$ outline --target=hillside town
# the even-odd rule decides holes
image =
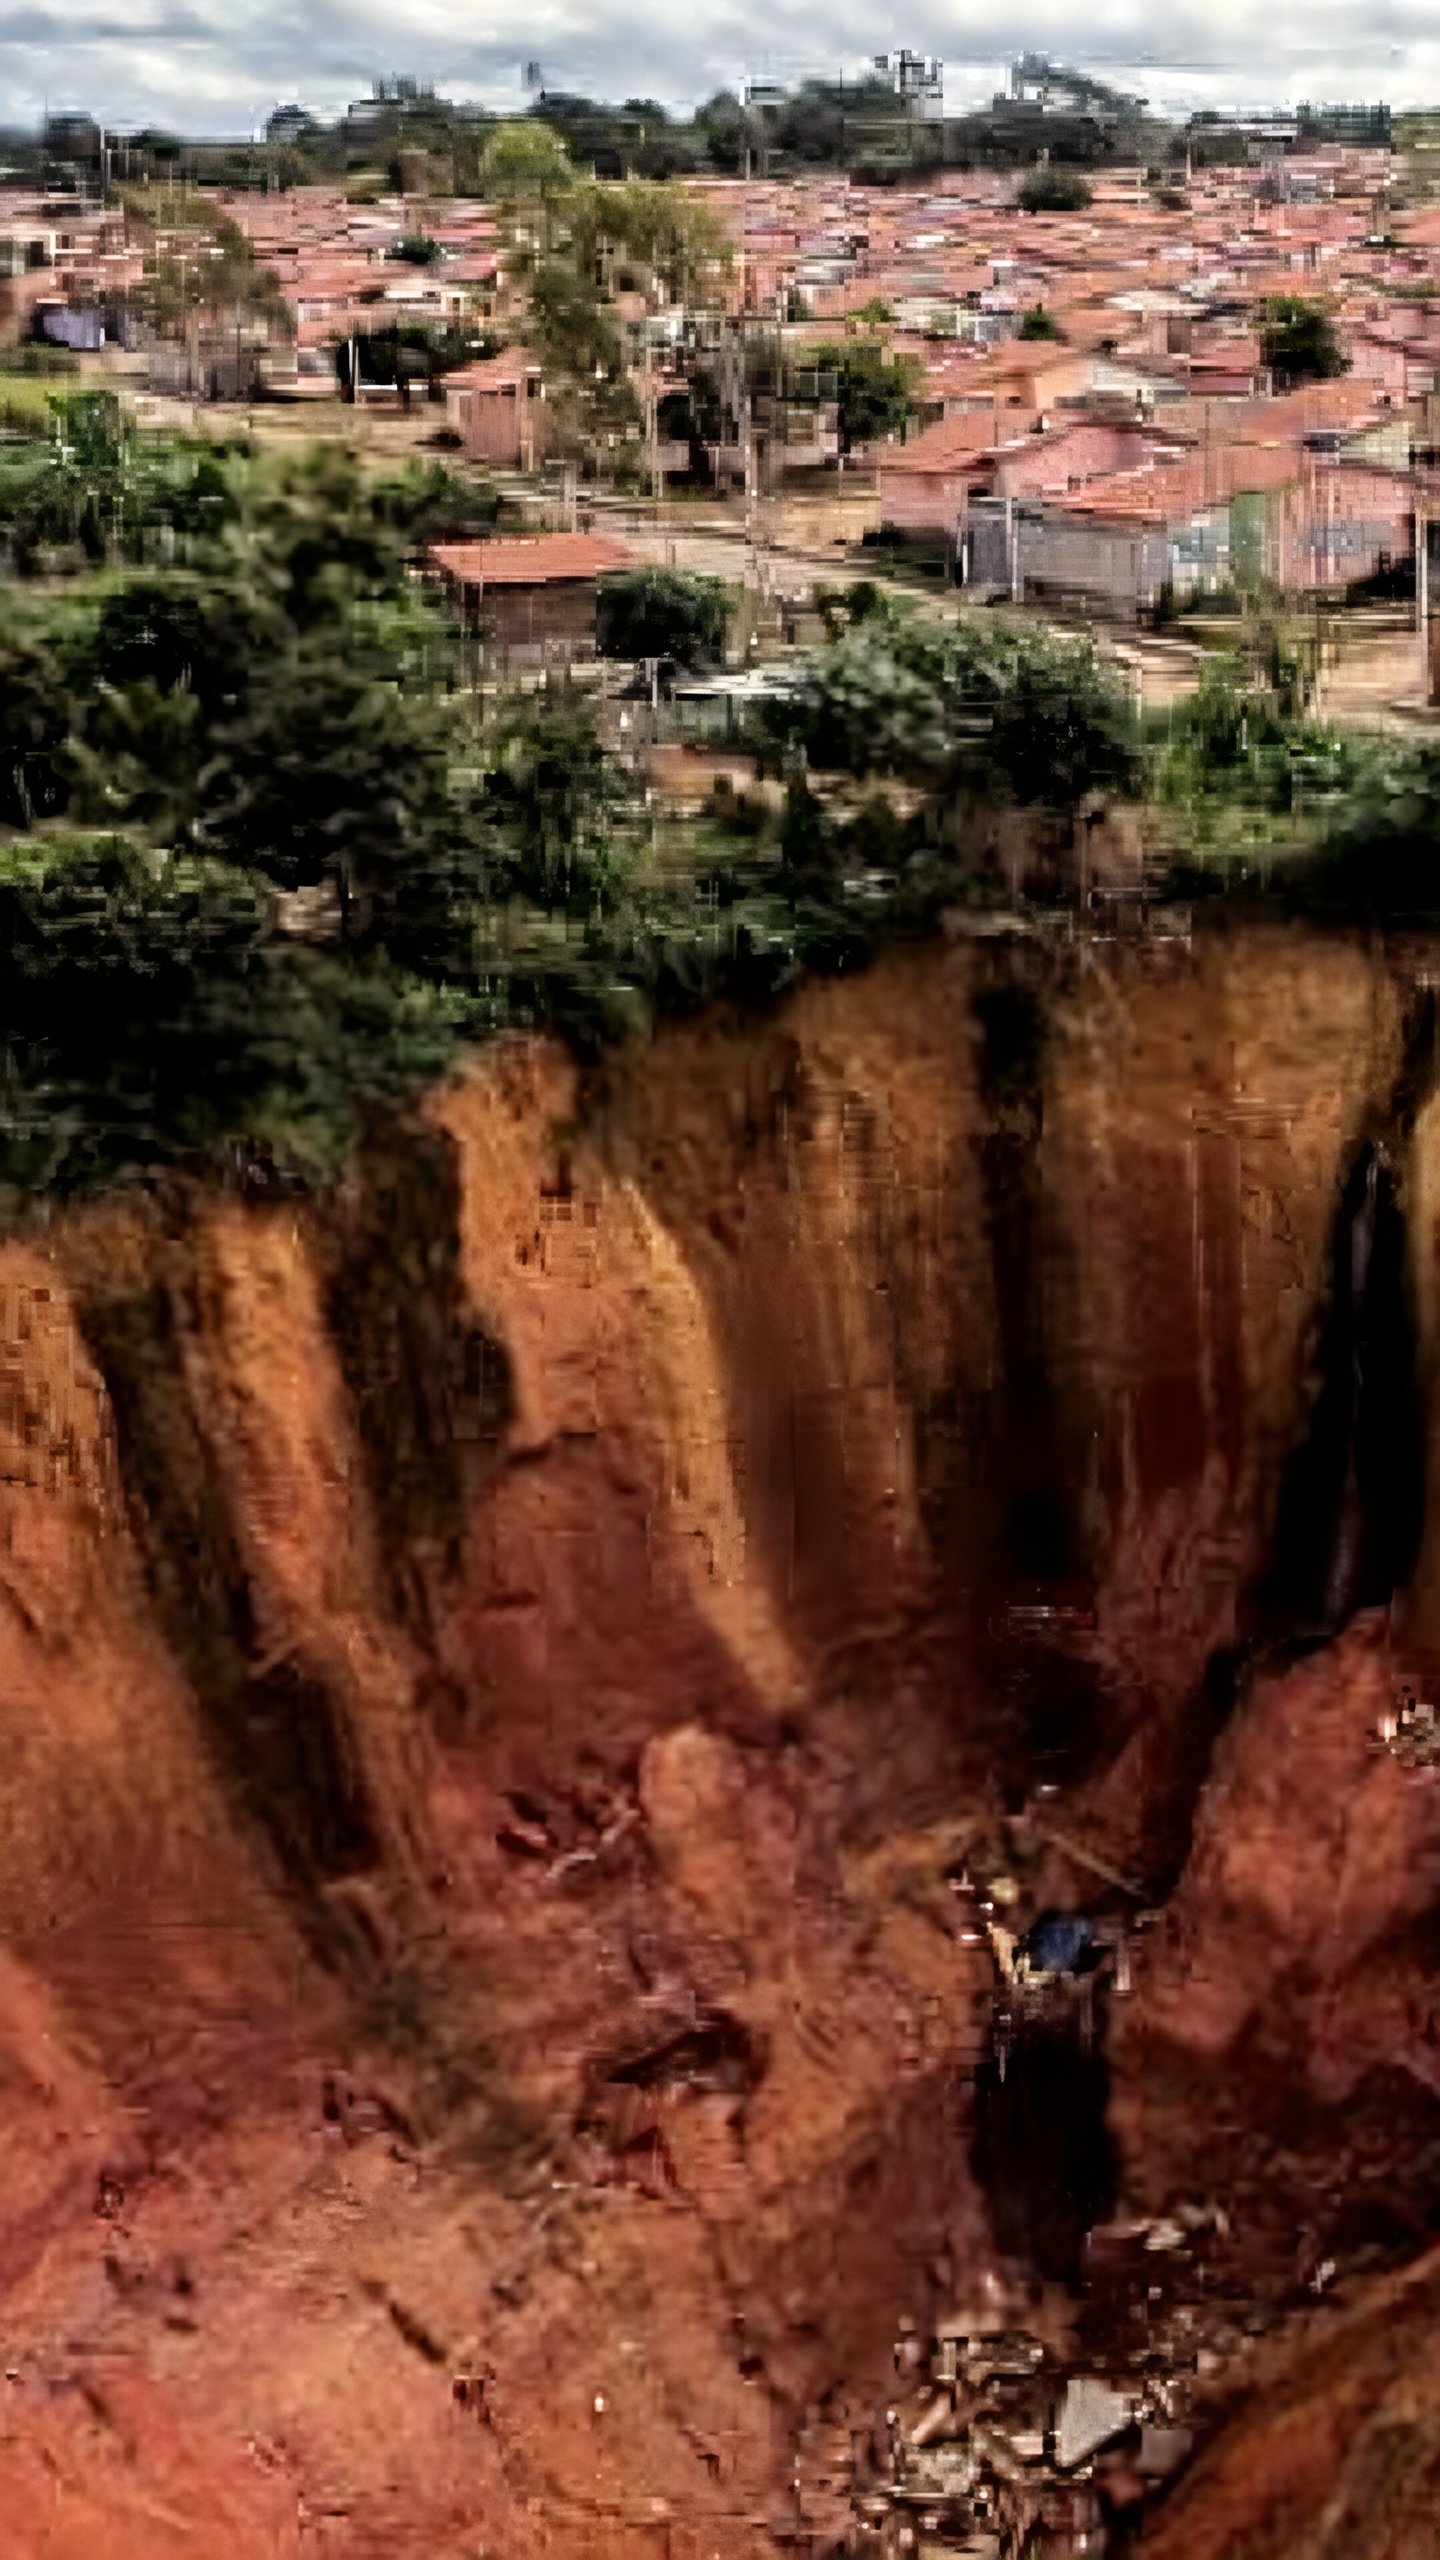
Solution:
[[[511,476],[530,533],[585,531],[595,512],[643,500],[639,553],[684,562],[745,539],[741,580],[804,594],[824,562],[884,560],[988,597],[1117,626],[1172,627],[1258,587],[1303,605],[1370,607],[1369,631],[1413,636],[1385,656],[1381,691],[1417,709],[1431,698],[1440,227],[1423,149],[1300,135],[1241,137],[1238,157],[1131,166],[1107,157],[1075,176],[1041,148],[1029,169],[931,167],[871,179],[844,168],[769,170],[763,149],[738,173],[591,181],[535,116],[504,127],[474,194],[438,192],[454,169],[413,148],[389,172],[275,184],[226,188],[199,174],[132,183],[8,184],[0,193],[0,327],[9,341],[71,350],[88,377],[121,386],[143,416],[279,418],[304,403],[308,430],[447,448],[464,464]],[[634,197],[665,198],[680,256],[637,236]],[[584,175],[595,202],[578,248],[557,187]],[[606,400],[575,398],[577,375],[605,377]],[[586,553],[555,553],[566,585]]]
[[[1440,118],[1368,103],[1163,113],[1091,71],[1019,53],[987,106],[914,51],[677,103],[566,92],[451,13],[448,67],[501,107],[370,70],[368,13],[211,34],[191,0],[158,33],[88,17],[51,67],[45,6],[5,46],[33,124],[0,144],[0,2560],[1440,2560]],[[595,78],[714,79],[731,34],[599,13]]]

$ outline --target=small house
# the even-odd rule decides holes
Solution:
[[[474,363],[446,377],[445,394],[447,424],[459,437],[470,459],[504,467],[534,470],[548,449],[548,416],[542,367],[524,348],[510,348],[491,358]]]
[[[467,625],[479,634],[483,661],[500,663],[561,663],[596,654],[597,580],[605,573],[633,566],[632,554],[614,541],[586,533],[552,533],[433,545],[427,557],[457,598]]]

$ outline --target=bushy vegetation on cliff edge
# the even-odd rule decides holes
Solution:
[[[883,611],[821,653],[769,747],[790,778],[781,822],[734,801],[704,825],[668,830],[597,736],[583,702],[554,690],[486,707],[462,675],[455,626],[410,568],[433,531],[479,530],[493,510],[484,493],[439,471],[376,484],[333,449],[284,461],[130,436],[112,402],[83,393],[58,404],[52,433],[0,459],[0,538],[11,558],[0,675],[0,1191],[11,1210],[175,1163],[245,1157],[318,1179],[341,1160],[358,1114],[395,1105],[440,1074],[461,1044],[509,1025],[547,1024],[590,1043],[723,992],[762,1000],[809,966],[853,966],[887,933],[924,921],[964,883],[936,830],[876,797],[845,815],[821,804],[804,776],[805,723],[823,745],[878,650],[887,689],[905,660],[915,722],[894,715],[871,763],[919,778],[935,804],[962,785],[1047,800],[1119,777],[1125,706],[1082,652],[1056,652],[1047,688],[1045,643],[933,644],[912,619]],[[963,745],[945,735],[978,682],[975,717]],[[1044,755],[1025,765],[1047,703]]]
[[[508,1026],[550,1025],[591,1044],[721,995],[763,1001],[808,968],[856,966],[886,935],[925,929],[945,905],[986,894],[966,873],[956,811],[1001,799],[1055,812],[1151,785],[1219,879],[1244,872],[1213,813],[1237,811],[1252,837],[1306,800],[1306,858],[1333,890],[1369,872],[1352,847],[1384,838],[1393,874],[1423,888],[1434,796],[1430,765],[1329,742],[1252,671],[1218,677],[1160,741],[1142,739],[1128,696],[1091,648],[987,616],[927,616],[874,589],[853,590],[774,715],[762,744],[785,785],[781,815],[732,797],[706,821],[668,827],[598,740],[584,703],[562,691],[518,696],[488,714],[460,671],[454,626],[409,570],[432,533],[478,530],[494,513],[486,494],[440,470],[375,483],[333,450],[284,461],[128,436],[113,405],[86,393],[60,404],[53,433],[0,459],[0,536],[12,560],[0,671],[0,1201],[9,1210],[175,1164],[237,1160],[316,1180],[338,1165],[360,1116],[399,1105],[442,1072],[461,1045]]]
[[[1156,836],[1171,849],[1170,887],[1232,912],[1293,914],[1336,923],[1440,927],[1440,753],[1429,743],[1324,723],[1311,711],[1312,676],[1302,649],[1262,616],[1245,647],[1209,660],[1193,693],[1151,720],[1146,751]]]

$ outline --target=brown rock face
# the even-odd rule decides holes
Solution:
[[[1399,1308],[1423,1404],[1435,1354],[1435,1139],[1423,1092],[1397,1104],[1415,1053],[1417,967],[1339,940],[1264,934],[1078,956],[957,941],[800,994],[772,1018],[677,1030],[588,1080],[558,1048],[516,1043],[477,1065],[322,1208],[205,1198],[97,1210],[0,1249],[0,1624],[6,1692],[0,1739],[1,2508],[20,2558],[160,2560],[207,2513],[227,2551],[756,2560],[795,2512],[795,2460],[893,2391],[895,2325],[982,2281],[993,2247],[969,2164],[969,2083],[993,1980],[948,1878],[1015,1811],[1166,1901],[1115,2040],[1115,2129],[1134,2198],[1228,2179],[1240,2241],[1301,2210],[1325,2247],[1337,2125],[1355,2132],[1343,2176],[1381,2160],[1370,2238],[1418,2239],[1437,2094],[1426,1954],[1440,1853],[1435,1783],[1369,1748],[1389,1679],[1384,1608],[1313,1630],[1276,1584],[1277,1523],[1295,1517],[1294,1587],[1322,1586],[1370,1478],[1335,1440],[1335,1495],[1305,1508],[1284,1491],[1323,1404],[1341,1197],[1380,1142],[1406,1245]],[[1434,1504],[1409,1575],[1410,1642],[1429,1640]],[[816,2550],[839,2529],[816,2459],[803,2490]],[[1051,1847],[1051,1886],[1083,1901],[1095,1872]]]
[[[1332,2313],[1317,2334],[1279,2340],[1232,2389],[1228,2421],[1141,2545],[1148,2560],[1288,2560],[1295,2552],[1326,2560],[1426,2560],[1440,2537],[1440,2417],[1436,2407],[1434,2344],[1440,2317],[1440,2274],[1433,2252],[1400,2278],[1358,2290],[1355,2300]]]
[[[1224,2194],[1298,2286],[1336,2245],[1422,2240],[1435,2209],[1437,2063],[1433,1917],[1440,1886],[1440,1796],[1432,1770],[1407,1768],[1375,1739],[1397,1688],[1384,1626],[1373,1616],[1289,1671],[1260,1678],[1218,1748],[1183,1878],[1138,1964],[1136,1997],[1116,2010],[1113,2112],[1136,2194],[1157,2212],[1181,2194]]]

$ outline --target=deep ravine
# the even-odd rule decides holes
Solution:
[[[723,2560],[901,2530],[862,2507],[887,2409],[948,2317],[1033,2324],[1057,2372],[1123,2353],[1152,2280],[1155,2328],[1219,2304],[1184,2469],[1103,2509],[1117,2547],[1320,2554],[1385,2288],[1414,2268],[1398,2327],[1434,2345],[1426,2246],[1440,2216],[1440,2080],[1431,1985],[1440,1895],[1440,1777],[1374,1747],[1388,1698],[1440,1648],[1433,953],[1260,928],[1108,945],[954,939],[802,991],[769,1017],[698,1021],[587,1072],[545,1043],[503,1045],[430,1101],[422,1130],[378,1137],[328,1203],[262,1202],[190,1191],[93,1207],[2,1246],[0,2193],[0,2500],[37,2556],[58,2504],[75,2553],[167,2553],[202,2500],[228,2552]],[[999,1877],[1015,1917],[1081,1909],[1125,1938],[1128,1981],[1100,1998],[1085,2233],[997,2203],[975,2117],[997,1980],[982,1912]],[[1152,2278],[1143,2235],[1185,2206],[1185,2240]],[[1265,2353],[1246,2417],[1226,2416],[1237,2359]],[[1359,2519],[1350,2560],[1411,2547]],[[1428,2478],[1428,2399],[1406,2460]]]

